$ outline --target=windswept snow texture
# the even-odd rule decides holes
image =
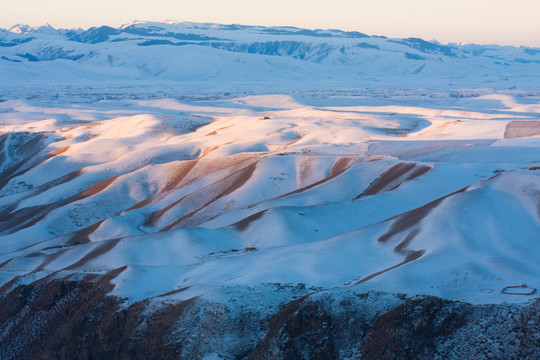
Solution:
[[[88,274],[114,274],[112,294],[133,302],[163,296],[181,300],[216,292],[220,287],[301,284],[309,289],[352,287],[357,291],[423,294],[476,303],[524,302],[535,296],[501,294],[505,286],[528,284],[517,291],[528,292],[540,286],[540,53],[536,49],[471,45],[443,45],[418,39],[389,39],[352,32],[184,23],[136,23],[117,28],[103,27],[83,31],[19,26],[0,32],[0,285],[4,291],[45,278],[74,278]]]
[[[495,94],[465,99],[424,97],[377,99],[349,97],[318,98],[310,96],[266,95],[206,99],[106,100],[74,104],[57,101],[8,100],[0,103],[2,181],[0,185],[1,282],[7,286],[32,282],[39,278],[91,272],[103,273],[128,266],[116,276],[114,294],[136,301],[165,294],[185,299],[222,286],[279,283],[302,283],[314,288],[351,287],[397,293],[424,294],[479,303],[522,301],[529,297],[500,294],[504,286],[526,284],[531,288],[538,288],[540,223],[540,137],[535,130],[540,119],[539,97],[518,98],[509,95]]]

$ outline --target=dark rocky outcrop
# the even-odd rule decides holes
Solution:
[[[454,359],[538,359],[540,347],[540,303],[538,299],[526,305],[474,305],[427,296],[410,297],[377,293],[356,293],[352,288],[327,290],[304,295],[274,308],[239,305],[233,297],[219,302],[197,297],[182,301],[163,298],[145,300],[127,305],[124,300],[108,294],[113,288],[111,281],[123,268],[104,274],[50,279],[16,287],[4,293],[0,300],[0,359],[201,359],[207,356],[213,359]],[[289,299],[299,294],[291,290]],[[253,292],[253,303],[260,294]]]

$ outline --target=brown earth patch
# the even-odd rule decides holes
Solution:
[[[99,245],[98,245],[79,260],[65,268],[64,270],[74,270],[84,265],[94,259],[106,253],[114,248],[123,238],[117,238],[113,239],[100,241]]]
[[[176,171],[171,180],[164,189],[159,192],[162,193],[172,190],[178,187],[186,177],[197,164],[199,160],[190,160],[182,162],[180,167]]]
[[[28,198],[34,195],[48,190],[56,186],[63,184],[72,180],[79,176],[82,172],[82,170],[77,170],[58,178],[26,192],[24,199]],[[17,208],[20,202],[20,201],[13,203],[8,206],[4,208],[0,211],[0,223],[4,222],[8,222],[14,215],[13,213]],[[0,229],[2,228],[0,225]]]
[[[394,269],[411,262],[419,258],[423,255],[425,251],[423,250],[418,250],[416,251],[411,251],[411,253],[407,256],[403,262],[397,264],[377,272],[363,278],[357,281],[352,285],[355,285],[360,284],[382,274]]]
[[[211,152],[218,149],[220,147],[218,146],[213,146],[211,147],[204,147],[201,149],[201,153],[199,157],[200,158],[204,157]]]
[[[415,236],[419,234],[420,230],[419,228],[414,228],[416,229],[411,230],[402,242],[399,243],[394,249],[396,252],[404,255],[408,255],[410,251],[406,249],[406,248],[414,238]]]
[[[269,201],[280,199],[285,197],[303,192],[320,185],[323,184],[336,177],[350,168],[354,161],[354,158],[347,157],[345,158],[341,158],[336,161],[330,171],[329,176],[323,179],[303,187],[287,193],[268,200]]]
[[[67,243],[71,245],[76,245],[85,244],[91,242],[91,241],[89,237],[93,232],[97,230],[106,219],[104,219],[100,221],[87,227],[77,231],[73,234]]]
[[[185,197],[185,201],[190,200],[194,200],[194,205],[196,208],[172,223],[162,228],[160,231],[166,231],[176,227],[187,220],[210,204],[230,194],[238,189],[246,183],[252,176],[258,164],[258,160],[240,170],[235,172],[213,184],[210,185]],[[160,212],[160,216],[164,215]]]
[[[0,181],[0,189],[4,188],[9,182],[13,178],[21,175],[25,173],[38,165],[43,161],[48,158],[40,159],[36,162],[36,158],[29,157],[11,166],[5,170],[0,173],[0,175],[3,180]]]
[[[355,282],[354,285],[362,283],[389,271],[418,259],[426,252],[422,249],[418,250],[407,249],[407,247],[411,242],[420,232],[420,228],[416,227],[420,221],[424,218],[446,198],[464,191],[469,187],[467,187],[435,200],[421,207],[409,211],[399,215],[386,221],[394,220],[391,227],[386,233],[379,237],[378,241],[383,243],[388,241],[393,236],[405,231],[410,230],[406,237],[394,248],[394,251],[399,254],[405,256],[405,260],[397,264],[367,276]]]
[[[221,158],[211,159],[204,159],[203,156],[200,156],[197,163],[185,177],[182,182],[182,185],[189,184],[205,176],[222,171],[231,174],[247,166],[255,160],[253,159],[260,159],[260,156],[249,153],[240,153]]]
[[[44,148],[44,141],[46,140],[47,136],[42,134],[38,134],[28,141],[23,144],[19,147],[17,148],[16,153],[19,154],[25,154],[29,156],[38,152]]]
[[[14,276],[13,278],[1,286],[0,287],[0,302],[3,295],[13,288],[16,283],[20,280],[21,276]]]
[[[87,142],[96,138],[100,135],[96,134],[92,134],[92,135],[88,137],[83,140],[82,139],[82,143]]]
[[[317,160],[314,156],[299,156],[297,164],[297,170],[299,187],[303,187],[309,177],[313,171],[313,169]]]
[[[534,121],[512,121],[507,124],[505,129],[504,138],[513,138],[528,137],[533,136],[540,135],[540,121]]]
[[[53,156],[57,156],[66,152],[70,147],[71,146],[65,146],[48,152],[48,155]]]
[[[9,259],[0,264],[0,269],[1,269],[5,266],[14,259],[12,258],[10,259]]]
[[[0,232],[4,232],[8,234],[14,233],[22,229],[27,228],[35,224],[49,214],[49,212],[55,209],[56,205],[64,202],[58,202],[51,205],[42,205],[29,207],[17,210],[15,212],[7,214],[3,213],[0,219]]]
[[[257,161],[244,168],[238,172],[233,174],[227,177],[228,178],[234,179],[232,183],[225,191],[220,194],[217,194],[212,200],[212,202],[231,193],[235,191],[245,184],[249,180],[253,174],[259,162]],[[231,178],[232,175],[235,176]]]
[[[342,157],[337,160],[332,167],[329,173],[329,177],[332,178],[342,173],[351,167],[352,164],[355,160],[355,158],[349,157]]]
[[[64,249],[52,254],[45,255],[43,261],[35,270],[36,272],[39,271],[45,270],[46,267],[54,261],[58,259],[64,253],[70,249],[68,248],[64,248]]]
[[[356,198],[367,195],[373,195],[378,193],[385,187],[398,178],[411,170],[415,167],[415,163],[399,163],[394,165],[390,168],[382,173],[375,181],[370,184],[366,190],[360,195]]]
[[[191,286],[188,286],[173,290],[172,290],[163,294],[159,295],[159,297],[165,297],[179,293],[187,290],[191,288]]]
[[[414,179],[426,173],[430,170],[433,169],[429,166],[416,164],[415,168],[413,170],[409,176],[407,177],[405,181],[413,180]],[[391,189],[394,189],[398,187],[398,186],[395,187]]]
[[[155,196],[151,196],[151,197],[145,199],[139,202],[125,210],[125,211],[129,211],[141,208],[146,206],[150,204],[154,201],[156,197]]]
[[[48,190],[59,185],[61,185],[68,182],[73,180],[79,176],[83,173],[84,169],[78,169],[60,177],[56,179],[50,181],[37,187],[35,192],[40,193]]]
[[[406,181],[411,180],[425,173],[431,169],[431,167],[423,165],[418,165],[415,163],[397,163],[385,171],[380,175],[360,194],[354,199],[356,200],[364,196],[373,195],[382,192],[394,183],[397,183],[389,189],[387,191],[395,189],[402,185]],[[410,174],[404,179],[404,175],[410,172]]]
[[[243,231],[247,229],[251,223],[261,218],[267,210],[262,210],[243,219],[231,225],[238,231]]]
[[[370,162],[379,161],[383,159],[385,157],[381,155],[369,155],[371,156],[367,156],[365,162]]]
[[[299,141],[303,138],[303,135],[298,134],[300,135],[298,136],[294,139],[286,144],[285,145],[283,149],[287,149]]]
[[[394,220],[389,230],[378,239],[379,242],[384,242],[388,241],[391,237],[405,230],[410,229],[416,225],[425,217],[436,207],[445,199],[456,194],[466,191],[468,186],[457,191],[430,202],[420,207],[406,212],[402,214],[396,216],[388,220]]]
[[[13,233],[22,229],[32,226],[47,216],[52,211],[68,204],[97,194],[104,190],[119,177],[115,176],[102,181],[73,196],[52,203],[27,207],[12,212],[14,209],[12,205],[8,210],[4,209],[0,214],[0,232]],[[79,172],[73,172],[65,176],[68,178],[61,179],[60,182],[78,176]]]
[[[156,225],[157,221],[167,212],[183,201],[187,196],[187,195],[173,202],[162,209],[159,210],[148,215],[146,219],[145,220],[144,225],[148,226],[152,225]]]
[[[45,141],[48,137],[42,134],[38,134],[17,148],[15,152],[16,157],[21,159],[17,163],[13,164],[9,167],[0,173],[0,189],[6,186],[12,178],[23,174],[29,171],[55,155],[48,154],[39,154],[46,146]],[[3,136],[4,141],[7,139]],[[6,158],[5,153],[3,158]]]
[[[144,207],[150,204],[160,197],[159,195],[172,190],[180,186],[182,182],[191,171],[196,165],[198,161],[198,159],[194,160],[188,160],[181,163],[179,167],[175,172],[171,179],[164,188],[160,190],[157,194],[146,199],[141,201],[127,209],[126,211],[137,209]]]
[[[101,192],[111,185],[119,176],[120,175],[117,175],[101,181],[84,190],[75,196],[79,199],[78,200],[92,196],[93,196]]]

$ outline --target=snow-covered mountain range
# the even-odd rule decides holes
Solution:
[[[402,87],[417,83],[438,84],[442,81],[457,85],[474,84],[478,87],[492,86],[496,82],[502,81],[508,87],[527,84],[540,73],[540,49],[535,48],[488,45],[445,45],[416,38],[396,39],[336,30],[309,30],[290,27],[270,27],[184,23],[165,23],[135,22],[116,28],[104,26],[81,30],[54,29],[49,26],[33,28],[19,24],[8,30],[0,30],[0,73],[6,83],[25,81],[74,82],[108,83],[127,80],[164,82],[207,81],[215,82],[224,81],[229,85],[263,82],[281,82],[290,87],[301,81],[310,86],[321,81],[339,86],[363,86],[372,82],[389,81],[393,84],[398,77]]]

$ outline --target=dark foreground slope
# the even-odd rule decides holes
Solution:
[[[122,299],[107,294],[113,286],[110,282],[122,269],[102,275],[89,275],[80,280],[66,279],[45,280],[29,285],[21,285],[3,294],[0,303],[0,359],[295,359],[538,359],[540,346],[540,303],[538,299],[525,305],[474,305],[427,296],[410,297],[380,293],[360,293],[353,290],[327,290],[319,292],[277,285],[268,286],[267,293],[278,292],[287,299],[277,308],[238,306],[236,300],[210,301],[201,296],[179,302],[165,297],[125,305]],[[265,293],[254,289],[251,296],[243,299],[247,304],[259,302]],[[222,292],[237,293],[235,288],[227,288]]]

